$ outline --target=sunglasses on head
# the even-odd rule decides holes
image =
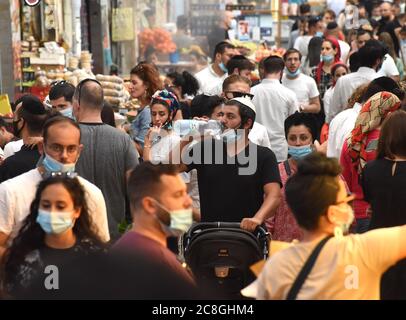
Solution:
[[[101,83],[98,80],[90,78],[88,78],[83,80],[78,84],[77,88],[78,92],[78,103],[80,106],[80,102],[82,91],[82,89],[85,83],[89,82],[93,82],[97,83],[100,87],[102,87]]]
[[[51,87],[62,85],[67,83],[67,81],[63,80],[57,80],[52,82],[51,83]]]
[[[73,179],[77,177],[79,175],[75,172],[61,172],[57,171],[59,172],[46,172],[43,177],[45,178],[43,179],[59,177],[64,178],[68,178]]]

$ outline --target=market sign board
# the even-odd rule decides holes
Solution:
[[[42,1],[40,0],[24,0],[25,4],[29,6],[33,6],[32,7],[37,5]]]
[[[121,41],[129,41],[135,39],[135,32],[133,14],[133,8],[114,8],[112,15],[112,41],[116,42]]]

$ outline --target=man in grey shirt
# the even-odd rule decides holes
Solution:
[[[138,163],[138,155],[134,145],[128,135],[110,126],[103,123],[101,119],[101,112],[103,108],[103,90],[99,83],[95,80],[89,79],[85,79],[77,86],[74,96],[73,106],[74,114],[81,128],[81,142],[84,146],[76,166],[77,172],[83,177],[93,183],[101,189],[105,199],[106,203],[110,235],[112,239],[119,238],[118,228],[118,224],[123,221],[125,217],[126,205],[125,199],[126,195],[126,182],[130,172]]]

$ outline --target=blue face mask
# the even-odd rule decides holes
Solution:
[[[72,212],[64,212],[54,211],[54,212],[38,209],[38,215],[36,221],[41,227],[45,233],[50,234],[60,234],[64,232],[73,226],[74,222],[72,216]]]
[[[332,55],[327,55],[325,56],[321,56],[323,62],[332,62],[334,60],[334,56]]]
[[[58,161],[54,159],[45,153],[45,156],[42,163],[46,172],[50,173],[51,172],[74,172],[75,170],[75,163],[65,164],[61,163]]]
[[[317,32],[316,32],[315,36],[318,37],[323,37],[324,36],[323,32],[319,31]]]
[[[222,140],[227,143],[227,144],[234,143],[242,138],[243,132],[242,134],[242,130],[232,129],[230,129],[226,131],[221,135]]]
[[[286,67],[285,70],[285,72],[288,77],[293,78],[297,77],[301,72],[300,67],[294,72],[289,71]]]
[[[298,160],[308,155],[313,152],[311,145],[307,145],[298,147],[294,146],[288,146],[288,153],[294,160]]]
[[[71,107],[65,109],[60,111],[61,115],[62,115],[76,121],[76,120],[73,114],[73,108]]]
[[[228,71],[223,62],[222,61],[219,65],[219,68],[225,73],[229,72]]]

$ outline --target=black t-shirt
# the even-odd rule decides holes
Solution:
[[[220,141],[214,140],[208,140],[215,143],[209,144],[205,141],[194,146],[189,153],[191,163],[188,167],[188,170],[197,169],[201,209],[201,222],[208,222],[220,221],[225,222],[239,222],[244,218],[253,217],[261,207],[264,197],[264,192],[263,187],[269,183],[277,183],[281,185],[281,181],[275,155],[270,149],[250,143],[243,151],[236,156],[230,158],[227,154],[226,144]]]
[[[406,162],[396,162],[395,174],[392,177],[392,170],[394,162],[386,159],[378,159],[367,163],[364,169],[361,180],[364,193],[364,199],[371,204],[372,215],[369,229],[398,226],[406,224],[406,207],[404,199],[406,199]]]
[[[25,145],[23,145],[20,151],[16,152],[14,155],[7,158],[0,167],[0,182],[2,182],[20,175],[31,170],[35,168],[38,162],[41,155],[40,154],[37,147],[32,148]]]
[[[406,224],[406,207],[404,199],[406,198],[406,162],[402,161],[396,162],[396,167],[393,177],[392,173],[394,162],[386,159],[378,159],[366,164],[362,175],[361,182],[364,193],[364,199],[370,203],[372,211],[372,215],[369,229],[373,229],[398,226]],[[380,295],[382,300],[392,299],[406,299],[406,259],[403,259],[386,271],[383,275],[381,279]]]

